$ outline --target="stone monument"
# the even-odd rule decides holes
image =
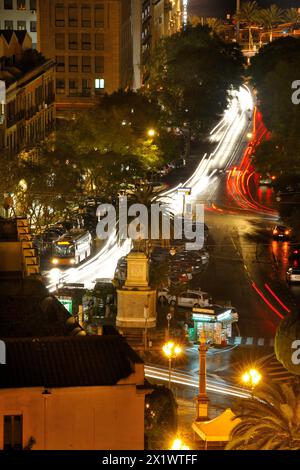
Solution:
[[[119,328],[152,328],[156,326],[156,289],[152,289],[149,285],[149,261],[146,255],[141,252],[131,252],[127,257],[127,278],[124,286],[117,290],[117,301],[118,307],[116,325]]]

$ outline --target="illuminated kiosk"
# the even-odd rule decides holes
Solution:
[[[117,313],[116,324],[118,328],[152,328],[156,326],[156,289],[152,289],[149,285],[149,261],[146,255],[141,252],[131,252],[127,257],[127,276],[125,284],[122,288],[117,290],[117,304],[118,308]]]
[[[190,340],[194,341],[198,341],[203,330],[205,333],[206,339],[212,341],[212,343],[220,345],[227,341],[232,335],[232,324],[238,322],[238,315],[233,307],[223,307],[216,305],[212,305],[211,307],[205,308],[193,308],[192,315],[192,319],[194,322],[194,327],[190,332]]]

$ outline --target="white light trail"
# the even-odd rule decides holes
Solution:
[[[168,205],[171,212],[176,213],[182,212],[183,203],[182,196],[178,193],[178,189],[182,187],[187,187],[191,188],[191,195],[188,199],[192,202],[196,200],[199,195],[204,193],[217,179],[217,170],[226,168],[231,161],[233,151],[239,143],[241,136],[245,130],[247,125],[247,112],[253,109],[253,102],[250,90],[246,87],[241,87],[239,91],[232,92],[228,107],[219,123],[212,131],[210,135],[210,139],[218,144],[213,152],[209,155],[205,154],[194,173],[185,183],[178,186],[161,194],[161,201]],[[120,258],[127,255],[131,251],[132,243],[130,239],[125,240],[119,244],[116,232],[114,232],[106,243],[102,250],[91,258],[78,267],[74,267],[60,273],[54,270],[48,272],[49,280],[48,288],[50,292],[54,292],[58,283],[83,283],[88,288],[93,287],[93,282],[98,278],[113,278],[117,263]]]
[[[219,380],[207,377],[207,391],[214,392],[219,394],[232,396],[238,398],[248,398],[252,395],[243,388],[227,384]],[[173,370],[171,376],[171,382],[174,383],[185,386],[195,388],[197,389],[199,386],[199,378],[192,375],[188,373],[182,372],[178,372],[177,370]],[[169,379],[169,374],[168,370],[160,367],[145,365],[145,376],[149,378],[167,382]]]

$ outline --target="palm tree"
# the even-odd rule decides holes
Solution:
[[[293,30],[299,24],[300,20],[300,14],[296,8],[290,8],[285,11],[285,20],[292,25]]]
[[[269,36],[269,41],[272,42],[273,38],[273,30],[275,26],[283,22],[285,18],[284,11],[276,5],[272,4],[269,8],[260,10],[257,16],[257,19],[258,23],[262,25],[264,29],[268,32]]]
[[[206,23],[213,32],[218,35],[222,33],[226,29],[224,23],[220,20],[217,18],[212,17],[208,17],[207,19],[206,17]]]
[[[230,440],[226,448],[228,450],[300,450],[300,395],[299,384],[290,385],[286,384],[276,385],[265,385],[258,390],[255,390],[251,398],[242,401],[239,406],[234,419],[239,420],[238,424],[233,429]]]
[[[258,5],[256,1],[249,1],[251,2],[243,3],[241,6],[240,12],[235,15],[234,18],[242,24],[246,24],[248,31],[248,39],[249,49],[250,51],[253,47],[253,41],[252,30],[257,24],[257,18],[259,9]]]

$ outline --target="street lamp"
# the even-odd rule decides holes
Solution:
[[[248,371],[245,372],[242,376],[242,382],[253,390],[258,384],[261,380],[262,378],[261,374],[255,369],[253,368]]]
[[[148,130],[147,133],[148,137],[152,138],[155,137],[156,133],[155,129],[152,128]]]
[[[171,374],[172,364],[172,360],[177,358],[180,353],[181,355],[182,349],[179,345],[176,345],[173,341],[168,341],[162,348],[165,355],[168,359],[169,369],[169,389],[171,389]]]
[[[170,450],[190,450],[189,447],[184,444],[180,438],[176,438],[173,442]]]

